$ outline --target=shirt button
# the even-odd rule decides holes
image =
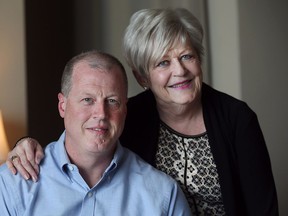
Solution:
[[[89,191],[88,196],[90,199],[93,195],[93,193],[91,192],[90,193]]]
[[[71,171],[75,170],[74,169],[74,167],[70,165],[69,164],[68,169]]]

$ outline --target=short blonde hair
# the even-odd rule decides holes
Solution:
[[[178,41],[185,43],[190,43],[196,51],[196,52],[201,63],[204,50],[202,43],[203,35],[203,29],[199,21],[192,13],[187,10],[182,8],[176,9],[143,9],[133,14],[131,18],[123,39],[123,50],[124,56],[129,66],[141,76],[146,76],[149,71],[149,67],[166,54],[169,49]]]
[[[72,87],[72,77],[74,70],[74,66],[78,64],[79,62],[83,61],[87,61],[89,65],[91,68],[95,68],[104,69],[109,71],[114,67],[118,67],[120,70],[122,74],[124,84],[123,87],[125,91],[126,96],[128,92],[128,81],[125,69],[121,62],[115,57],[107,53],[95,50],[91,50],[91,51],[84,52],[74,57],[68,61],[65,67],[62,75],[61,86],[61,92],[67,97]]]

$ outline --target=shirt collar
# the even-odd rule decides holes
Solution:
[[[71,164],[71,162],[66,151],[65,146],[65,138],[66,132],[64,131],[61,135],[57,142],[57,148],[59,155],[59,164],[63,171],[65,172],[65,167],[70,164]],[[111,171],[117,167],[121,164],[121,162],[125,156],[125,152],[124,149],[118,139],[116,146],[117,144],[116,150],[114,154],[113,158],[110,164],[105,171],[105,173],[107,173]]]
[[[66,132],[64,131],[61,135],[59,139],[58,140],[56,145],[58,149],[57,149],[59,157],[59,164],[62,169],[62,171],[66,172],[65,171],[65,169],[66,165],[71,164],[71,162],[66,151],[65,146],[65,140]]]

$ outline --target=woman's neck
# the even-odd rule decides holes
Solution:
[[[163,122],[176,131],[183,134],[188,135],[197,135],[206,132],[203,116],[201,100],[199,100],[192,103],[184,105],[174,104],[163,104],[157,103],[157,107],[160,118]]]

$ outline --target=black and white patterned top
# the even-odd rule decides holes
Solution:
[[[178,181],[187,199],[192,211],[193,215],[211,215],[215,216],[221,215],[225,215],[217,170],[210,147],[207,132],[196,136],[188,136],[178,133],[161,121],[160,128],[160,133],[158,143],[158,149],[156,155],[156,167],[160,170],[171,176]]]

